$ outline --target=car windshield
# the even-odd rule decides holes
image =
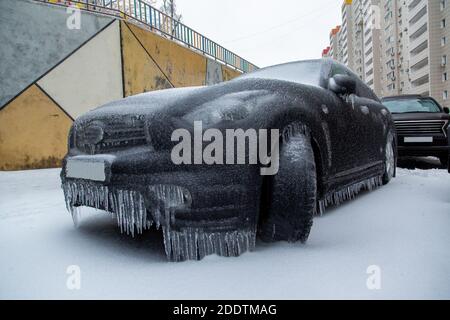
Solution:
[[[238,79],[260,78],[265,79],[270,79],[281,80],[316,86],[319,86],[320,82],[321,61],[305,61],[303,62],[295,62],[278,65],[260,69],[250,73],[242,75]]]
[[[382,103],[389,109],[391,113],[437,113],[441,112],[439,107],[433,100],[429,99],[401,99],[397,100],[387,100]]]

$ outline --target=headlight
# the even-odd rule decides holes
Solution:
[[[224,121],[235,121],[244,119],[248,116],[249,112],[245,107],[241,106],[230,106],[226,107],[219,107],[203,108],[190,113],[183,118],[192,124],[195,121],[202,121],[204,126],[209,126],[220,123]]]

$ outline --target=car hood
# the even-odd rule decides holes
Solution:
[[[302,104],[306,105],[313,99],[321,99],[327,90],[320,88],[283,81],[262,79],[239,79],[207,87],[194,87],[163,90],[140,94],[106,104],[83,115],[76,120],[74,126],[76,133],[93,122],[105,128],[110,124],[132,125],[137,122],[143,124],[148,135],[156,145],[157,149],[170,147],[172,133],[177,129],[185,129],[193,132],[195,121],[202,121],[202,129],[215,128],[222,130],[233,128],[255,128],[269,128],[270,124],[271,114],[276,113],[284,106],[297,105]],[[319,95],[316,90],[320,90]]]
[[[428,120],[448,120],[450,119],[450,115],[449,114],[441,113],[393,113],[392,117],[394,121],[401,121]]]
[[[109,118],[128,117],[138,117],[156,122],[171,120],[188,122],[192,125],[194,120],[201,120],[207,124],[214,122],[214,117],[224,113],[231,120],[238,120],[245,117],[258,109],[277,103],[301,102],[321,95],[315,94],[317,90],[326,91],[325,89],[285,81],[262,79],[238,79],[216,85],[205,87],[192,87],[161,90],[136,95],[112,102],[106,104],[84,114],[76,120],[76,124],[80,124],[94,120],[104,120]],[[207,118],[211,114],[213,118]]]

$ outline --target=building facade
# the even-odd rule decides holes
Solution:
[[[337,26],[331,30],[330,35],[330,44],[329,57],[333,58],[334,59],[340,61],[342,60],[341,52],[341,48],[340,35],[341,26]]]
[[[449,61],[450,57],[450,9],[449,0],[345,0],[342,6],[342,26],[338,34],[340,39],[339,46],[340,54],[334,54],[329,56],[349,66],[357,74],[380,96],[386,96],[402,94],[414,94],[431,95],[443,105],[449,107],[450,103]]]
[[[322,58],[330,58],[330,51],[331,49],[329,45],[328,48],[327,46],[324,50],[323,48],[322,54]]]
[[[355,69],[355,62],[354,58],[355,56],[353,48],[354,48],[353,43],[354,34],[353,13],[352,6],[343,4],[341,12],[342,18],[342,24],[340,32],[340,39],[341,59],[342,63],[348,66],[352,69]]]

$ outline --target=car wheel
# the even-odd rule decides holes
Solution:
[[[283,141],[280,147],[280,155],[279,170],[277,174],[269,178],[267,182],[266,191],[262,194],[263,200],[263,207],[262,216],[260,216],[259,233],[262,240],[267,242],[282,241],[296,242],[297,241],[306,242],[312,226],[316,203],[317,184],[316,181],[316,168],[313,151],[309,134],[301,133],[296,133]]]
[[[389,183],[392,178],[394,177],[396,168],[396,157],[395,148],[394,135],[391,133],[388,134],[386,145],[385,148],[385,160],[384,158],[385,164],[384,163],[385,170],[383,176],[383,184],[385,184]]]
[[[449,157],[448,154],[444,154],[446,155],[441,155],[439,158],[440,162],[442,165],[443,166],[447,168],[448,166]]]

